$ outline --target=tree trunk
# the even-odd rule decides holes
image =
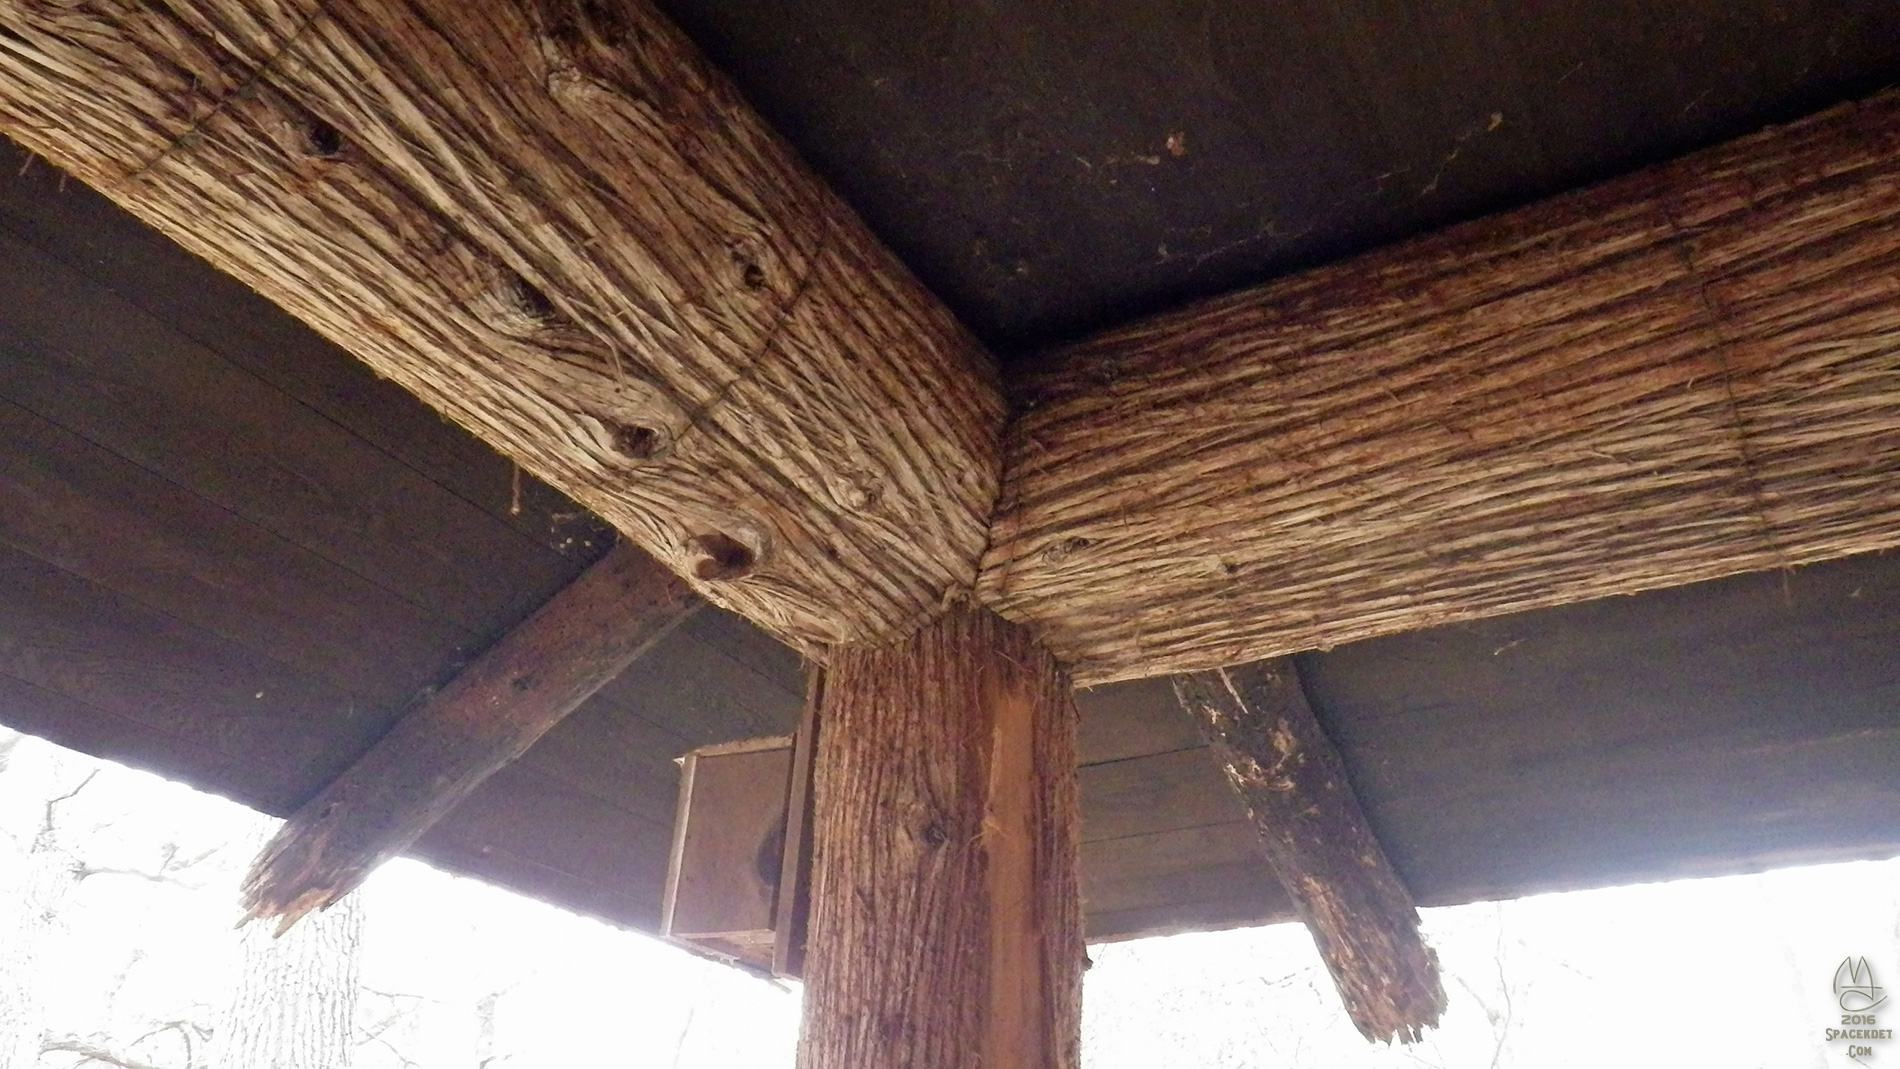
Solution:
[[[362,929],[361,899],[352,893],[275,939],[266,925],[247,925],[242,933],[243,965],[230,1002],[213,1035],[208,1069],[349,1069],[355,1042],[355,1012],[358,995],[358,958]],[[261,847],[269,832],[262,828],[248,847]]]
[[[800,1065],[805,1069],[1071,1069],[1079,1064],[1080,977],[1084,959],[1076,869],[1075,710],[1069,684],[1050,655],[1023,630],[984,610],[959,609],[895,647],[838,649],[818,686],[814,775],[814,862]]]
[[[41,823],[25,846],[18,881],[0,885],[0,1069],[32,1069],[38,1063],[45,1034],[44,1004],[40,971],[59,926],[60,907],[78,884],[78,859],[59,833],[56,820],[59,805],[82,789],[91,777],[77,778],[66,774],[58,757],[53,760],[53,780],[65,788],[47,801]],[[10,732],[0,732],[0,769],[20,744],[48,746]]]
[[[45,1029],[39,969],[47,957],[47,946],[55,929],[61,904],[75,885],[73,857],[58,842],[42,846],[37,841],[26,856],[22,881],[5,903],[12,919],[0,922],[0,931],[7,933],[0,943],[0,1069],[30,1069],[38,1063]]]

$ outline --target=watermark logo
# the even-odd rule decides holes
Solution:
[[[1844,959],[1836,971],[1832,986],[1840,1011],[1840,1027],[1826,1028],[1826,1039],[1829,1043],[1847,1041],[1846,1057],[1863,1064],[1875,1054],[1872,1041],[1892,1039],[1892,1029],[1878,1028],[1878,1016],[1874,1011],[1886,1001],[1883,989],[1876,981],[1873,970],[1865,957],[1850,957]]]
[[[1880,993],[1883,989],[1875,983],[1872,969],[1865,957],[1855,958],[1850,957],[1843,960],[1836,972],[1833,987],[1842,1011],[1848,1013],[1859,1013],[1871,1011],[1886,1001],[1886,997]]]

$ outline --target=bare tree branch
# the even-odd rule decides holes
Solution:
[[[145,1042],[167,1032],[176,1033],[183,1047],[186,1069],[197,1069],[198,1064],[196,1044],[210,1038],[210,1030],[201,1024],[186,1020],[171,1020],[158,1023],[128,1046],[132,1049],[137,1049]]]
[[[386,1038],[379,1034],[370,1040],[379,1044],[389,1051],[400,1063],[403,1069],[422,1069],[421,1063],[416,1062],[407,1054]]]
[[[131,877],[158,884],[174,885],[196,890],[202,888],[204,884],[183,879],[179,876],[218,853],[222,846],[215,846],[183,859],[178,858],[180,847],[175,843],[168,842],[161,846],[158,864],[154,870],[123,867],[97,866],[81,861],[75,867],[76,878],[81,881],[93,876],[110,875]]]
[[[45,804],[43,816],[39,831],[34,840],[34,849],[48,849],[54,844],[54,833],[58,807],[78,795],[98,776],[100,769],[94,768],[68,792],[48,799]]]
[[[373,1023],[366,1025],[359,1024],[356,1030],[358,1034],[357,1045],[379,1042],[396,1050],[383,1035],[392,1027],[415,1012],[420,1005],[429,1000],[424,996],[405,993],[386,992],[363,986],[359,988],[361,995],[388,1000],[389,1012],[377,1018]],[[362,1016],[369,1016],[369,1010],[365,1007],[358,1012]]]
[[[119,1067],[119,1069],[165,1069],[150,1063],[112,1052],[93,1043],[75,1036],[49,1037],[42,1042],[41,1053],[71,1053],[79,1055],[82,1060],[77,1064],[96,1063]]]

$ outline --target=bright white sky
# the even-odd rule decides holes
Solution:
[[[1823,1029],[1841,1026],[1832,977],[1843,957],[1867,957],[1881,985],[1900,981],[1900,860],[1607,890],[1425,911],[1427,934],[1445,966],[1452,1007],[1443,1027],[1414,1049],[1371,1047],[1350,1028],[1303,928],[1289,926],[1138,941],[1095,948],[1084,1001],[1087,1069],[1218,1069],[1231,1066],[1580,1067],[1706,1066],[1808,1069],[1851,1065],[1844,1042],[1825,1043]],[[798,994],[625,932],[411,862],[391,863],[365,886],[364,1017],[401,1016],[379,1042],[360,1049],[358,1069],[400,1068],[396,1050],[424,1069],[474,1066],[476,1001],[500,991],[491,1068],[627,1065],[699,1069],[791,1069],[798,1017]],[[226,849],[192,870],[197,889],[109,875],[87,880],[65,913],[64,950],[47,982],[56,1031],[109,1033],[176,1014],[212,1021],[235,968],[235,878],[248,858]],[[149,868],[163,843],[177,842],[184,857],[247,837],[261,818],[223,800],[113,765],[67,808],[64,822],[93,866]],[[71,786],[94,762],[29,741],[0,778],[0,895],[11,893],[25,829],[37,822],[43,799]],[[1860,1064],[1900,1066],[1900,1043],[1885,1041]],[[71,1065],[48,1056],[45,1069]]]

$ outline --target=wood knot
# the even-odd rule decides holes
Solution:
[[[504,277],[503,286],[504,296],[511,309],[534,324],[545,326],[565,322],[564,318],[551,300],[537,287],[515,272],[508,272]]]
[[[610,423],[609,427],[614,447],[624,457],[638,461],[650,461],[663,458],[671,449],[671,437],[661,428],[637,424]]]
[[[309,117],[302,124],[301,133],[303,153],[307,158],[321,160],[332,160],[342,157],[346,143],[343,134],[334,126],[321,118]]]
[[[1041,554],[1045,562],[1052,564],[1059,564],[1078,553],[1091,547],[1096,544],[1094,540],[1084,537],[1076,536],[1059,540],[1045,547]]]
[[[598,449],[596,454],[605,473],[623,472],[631,465],[651,465],[675,455],[683,438],[691,429],[685,415],[658,390],[641,381],[629,378],[607,384],[613,394],[574,413]]]
[[[690,541],[691,549],[700,556],[693,569],[693,574],[700,580],[710,582],[724,582],[742,579],[756,571],[761,554],[759,549],[730,534],[715,531],[695,536]]]
[[[854,478],[839,476],[828,479],[831,496],[841,506],[847,509],[860,512],[872,509],[882,500],[882,490],[876,480],[868,477]]]

